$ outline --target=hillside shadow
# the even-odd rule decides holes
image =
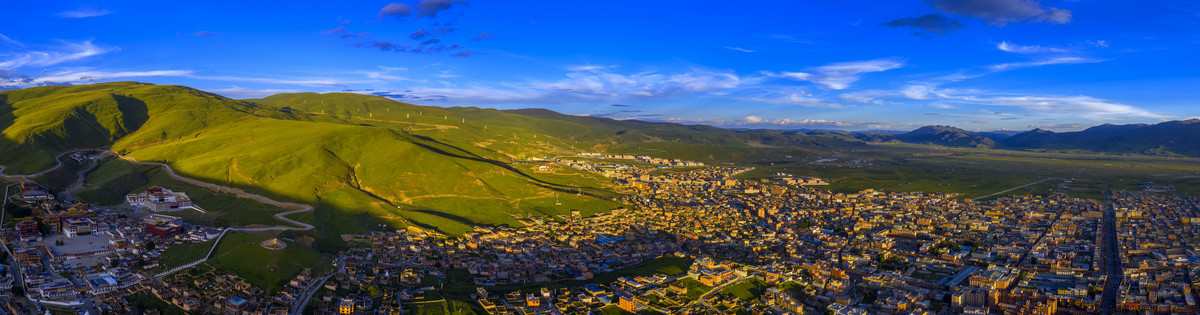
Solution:
[[[540,179],[536,178],[517,169],[506,163],[477,156],[473,154],[469,156],[455,153],[423,143],[412,141],[413,144],[436,153],[448,156],[454,158],[470,160],[478,162],[490,164],[504,169],[530,180],[533,184],[543,188],[565,193],[574,193],[579,191],[574,189],[582,189],[579,187],[575,187],[553,183]],[[469,152],[460,148],[426,137],[414,135],[409,135],[421,140],[429,141],[435,143],[456,149],[470,154]],[[591,192],[584,192],[581,194],[596,198],[603,198]]]
[[[453,157],[457,159],[470,160],[499,167],[509,171],[529,180],[533,184],[545,189],[561,192],[577,192],[571,189],[579,189],[572,186],[547,182],[544,180],[530,176],[517,168],[496,160],[485,159],[485,157],[474,156],[470,156],[452,153],[441,148],[433,147],[433,145],[423,143],[413,142],[414,144],[438,154]],[[591,192],[582,192],[582,195],[586,195],[590,197],[601,198]],[[460,150],[452,145],[434,141],[435,142],[453,148]]]
[[[7,102],[7,95],[0,95],[0,132],[3,132],[13,125],[15,120],[15,116],[13,113],[13,106]],[[11,154],[14,153],[20,154],[18,150],[7,149],[5,150],[0,150],[0,164],[5,164],[13,161],[14,156]],[[11,139],[7,136],[0,136],[0,148],[16,148],[18,144],[14,139]],[[12,173],[11,169],[10,171],[4,173]]]
[[[123,119],[122,124],[127,134],[137,130],[148,121],[149,117],[148,112],[148,106],[142,101],[138,99],[122,95],[113,94],[112,97],[117,101],[118,110],[122,113]]]

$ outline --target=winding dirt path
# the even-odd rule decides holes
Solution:
[[[295,225],[299,227],[282,226],[249,228],[230,228],[226,230],[243,231],[264,231],[309,230],[314,229],[313,225],[297,221],[286,217],[292,214],[305,212],[313,210],[312,206],[294,203],[276,201],[263,196],[246,192],[240,189],[208,183],[179,175],[167,164],[155,162],[142,162],[135,159],[109,150],[99,149],[77,149],[63,152],[55,158],[57,165],[36,173],[25,175],[3,175],[4,166],[0,165],[0,177],[7,181],[21,181],[46,174],[63,166],[61,158],[71,153],[90,151],[97,151],[112,155],[134,164],[160,166],[174,179],[210,189],[229,193],[254,199],[264,203],[295,210],[278,213],[274,216],[280,220]]]

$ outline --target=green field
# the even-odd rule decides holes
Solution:
[[[616,305],[608,305],[599,309],[599,313],[603,315],[633,315],[634,313],[629,312],[622,309]]]
[[[684,286],[688,290],[686,295],[689,299],[694,300],[698,299],[706,293],[707,293],[713,289],[712,287],[703,284],[696,280],[689,277],[687,277],[679,280]]]
[[[518,290],[528,292],[536,291],[542,288],[556,289],[566,287],[576,287],[591,283],[611,283],[622,277],[652,276],[656,274],[665,274],[671,276],[676,276],[687,272],[694,259],[669,256],[663,256],[638,265],[608,273],[596,275],[590,280],[561,280],[542,283],[521,285],[501,285],[487,288],[490,292],[502,294]],[[451,271],[444,287],[447,295],[465,297],[473,293],[476,287],[464,273],[462,269],[457,271]]]
[[[405,309],[410,312],[407,314],[422,315],[463,315],[484,314],[476,310],[471,303],[464,301],[453,299],[447,299],[438,301],[405,304]]]
[[[165,271],[175,267],[187,264],[203,258],[210,250],[215,240],[201,242],[190,242],[172,246],[165,250],[158,259],[160,266],[158,269]]]
[[[1174,184],[1182,193],[1200,193],[1200,163],[1190,158],[1152,157],[1087,154],[1050,153],[981,149],[969,149],[924,145],[898,144],[876,144],[864,149],[832,153],[821,157],[837,159],[832,162],[813,162],[814,158],[791,163],[777,163],[773,165],[756,165],[757,169],[740,176],[746,179],[771,178],[773,173],[781,172],[799,176],[812,176],[826,179],[831,185],[817,187],[845,193],[869,189],[887,191],[956,192],[967,198],[982,196],[1048,178],[1057,178],[1074,181],[1077,189],[1066,192],[1079,197],[1098,197],[1102,189],[1136,189],[1134,183],[1151,181],[1166,184]],[[1059,180],[1009,192],[1005,194],[1046,193],[1059,190],[1052,188],[1063,182]],[[853,164],[848,161],[870,159],[869,164]]]
[[[216,267],[216,273],[226,273],[239,275],[252,285],[262,288],[268,292],[276,292],[305,268],[311,268],[315,274],[323,274],[330,270],[332,260],[326,255],[294,242],[285,241],[288,246],[282,250],[270,250],[260,246],[261,242],[271,238],[238,232],[230,232],[221,241],[213,255],[206,264]]]
[[[753,278],[748,280],[744,280],[738,283],[729,286],[716,293],[717,295],[724,296],[731,296],[744,301],[754,300],[761,296],[769,286],[764,282],[756,278]]]

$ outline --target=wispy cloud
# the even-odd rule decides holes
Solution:
[[[1044,59],[1031,61],[1004,63],[987,66],[987,68],[993,71],[1003,71],[1022,68],[1042,66],[1050,65],[1069,64],[1096,63],[1106,61],[1102,59],[1096,59],[1081,57],[1055,57]]]
[[[3,34],[0,34],[0,43],[5,43],[19,47],[24,48],[25,46],[24,44],[20,42],[8,37]]]
[[[99,9],[92,7],[82,7],[77,9],[65,11],[58,13],[57,16],[61,18],[84,18],[102,16],[114,13],[113,11],[105,9]]]
[[[830,89],[839,90],[848,88],[853,83],[861,79],[861,75],[867,73],[880,72],[900,68],[906,63],[898,58],[886,58],[882,59],[835,63],[813,68],[808,72],[761,72],[772,77],[785,78],[800,81],[808,81],[820,84]]]
[[[934,8],[940,11],[953,14],[983,19],[993,26],[1002,26],[1012,22],[1046,22],[1058,24],[1069,23],[1073,17],[1071,11],[1042,5],[1039,0],[927,0]]]
[[[104,47],[93,44],[91,40],[73,42],[63,41],[58,50],[32,51],[28,51],[6,54],[0,54],[0,69],[15,69],[25,67],[42,67],[80,60],[90,57],[119,50],[117,47]]]
[[[378,80],[391,82],[392,81],[410,81],[411,79],[396,74],[400,72],[406,72],[408,68],[385,67],[381,66],[378,70],[369,70],[357,71],[354,73],[362,74],[368,78]]]
[[[1048,113],[1060,113],[1080,116],[1095,120],[1106,120],[1120,118],[1138,117],[1165,120],[1167,116],[1129,105],[1112,102],[1088,96],[1008,96],[980,97],[968,96],[959,98],[960,101],[964,102],[998,106],[1012,106],[1034,111]]]
[[[25,87],[56,84],[78,84],[125,78],[157,77],[164,76],[188,76],[192,71],[182,70],[127,71],[110,71],[87,69],[71,69],[60,71],[52,72],[35,77],[12,78],[0,80],[0,86],[11,87]]]
[[[253,89],[234,86],[229,88],[219,89],[209,89],[208,91],[230,98],[236,99],[261,98],[277,94],[286,93],[294,93],[299,92],[298,90],[284,89]]]
[[[1008,42],[1009,41],[1003,41],[995,45],[999,50],[1012,53],[1025,54],[1061,53],[1068,53],[1073,51],[1068,49],[1055,47],[1050,47],[1035,45],[1020,45]]]
[[[669,122],[685,124],[700,124],[724,127],[789,129],[816,129],[853,130],[876,129],[911,127],[911,124],[900,124],[881,122],[842,121],[822,119],[806,119],[774,118],[757,115],[748,115],[739,119],[715,119],[668,117],[660,118],[656,117],[652,118],[643,115],[638,117],[628,117],[624,119],[635,119],[653,121]]]
[[[490,33],[484,32],[479,35],[473,38],[475,40],[482,40],[492,38],[496,37],[495,36],[495,35]]]
[[[729,71],[694,68],[684,72],[670,73],[643,72],[628,74],[615,72],[603,67],[572,67],[575,71],[568,72],[565,78],[554,81],[532,80],[520,82],[506,82],[493,85],[450,86],[436,87],[419,87],[393,92],[410,99],[447,101],[458,104],[554,104],[584,102],[608,102],[622,100],[662,99],[685,95],[723,95],[733,89],[754,81],[739,76]]]
[[[724,47],[729,50],[737,51],[747,53],[754,53],[758,51],[754,50],[738,47],[728,46]]]
[[[883,99],[932,100],[935,107],[946,109],[953,109],[961,107],[956,105],[975,105],[1016,107],[1043,114],[1055,114],[1072,116],[1095,120],[1106,120],[1135,117],[1158,119],[1166,119],[1168,116],[1134,106],[1088,96],[1031,95],[1019,93],[990,91],[975,89],[963,89],[941,88],[935,85],[910,85],[901,90],[874,90],[843,94],[842,99],[878,103]]]
[[[208,31],[198,31],[193,34],[196,36],[213,36],[220,35],[219,33]]]
[[[205,80],[232,82],[263,83],[261,84],[289,85],[315,87],[344,87],[353,82],[334,78],[312,78],[290,79],[267,78],[253,77],[225,76],[189,75],[189,78]]]

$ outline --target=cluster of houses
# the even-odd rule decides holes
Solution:
[[[703,162],[687,161],[676,159],[657,158],[648,156],[622,155],[614,154],[592,153],[584,152],[577,155],[580,157],[596,159],[614,159],[631,160],[643,163],[667,166],[700,167],[705,165]]]
[[[144,193],[132,194],[125,196],[126,202],[131,205],[147,209],[154,212],[170,211],[184,209],[193,207],[192,201],[185,193],[172,191],[158,186],[147,189]]]

